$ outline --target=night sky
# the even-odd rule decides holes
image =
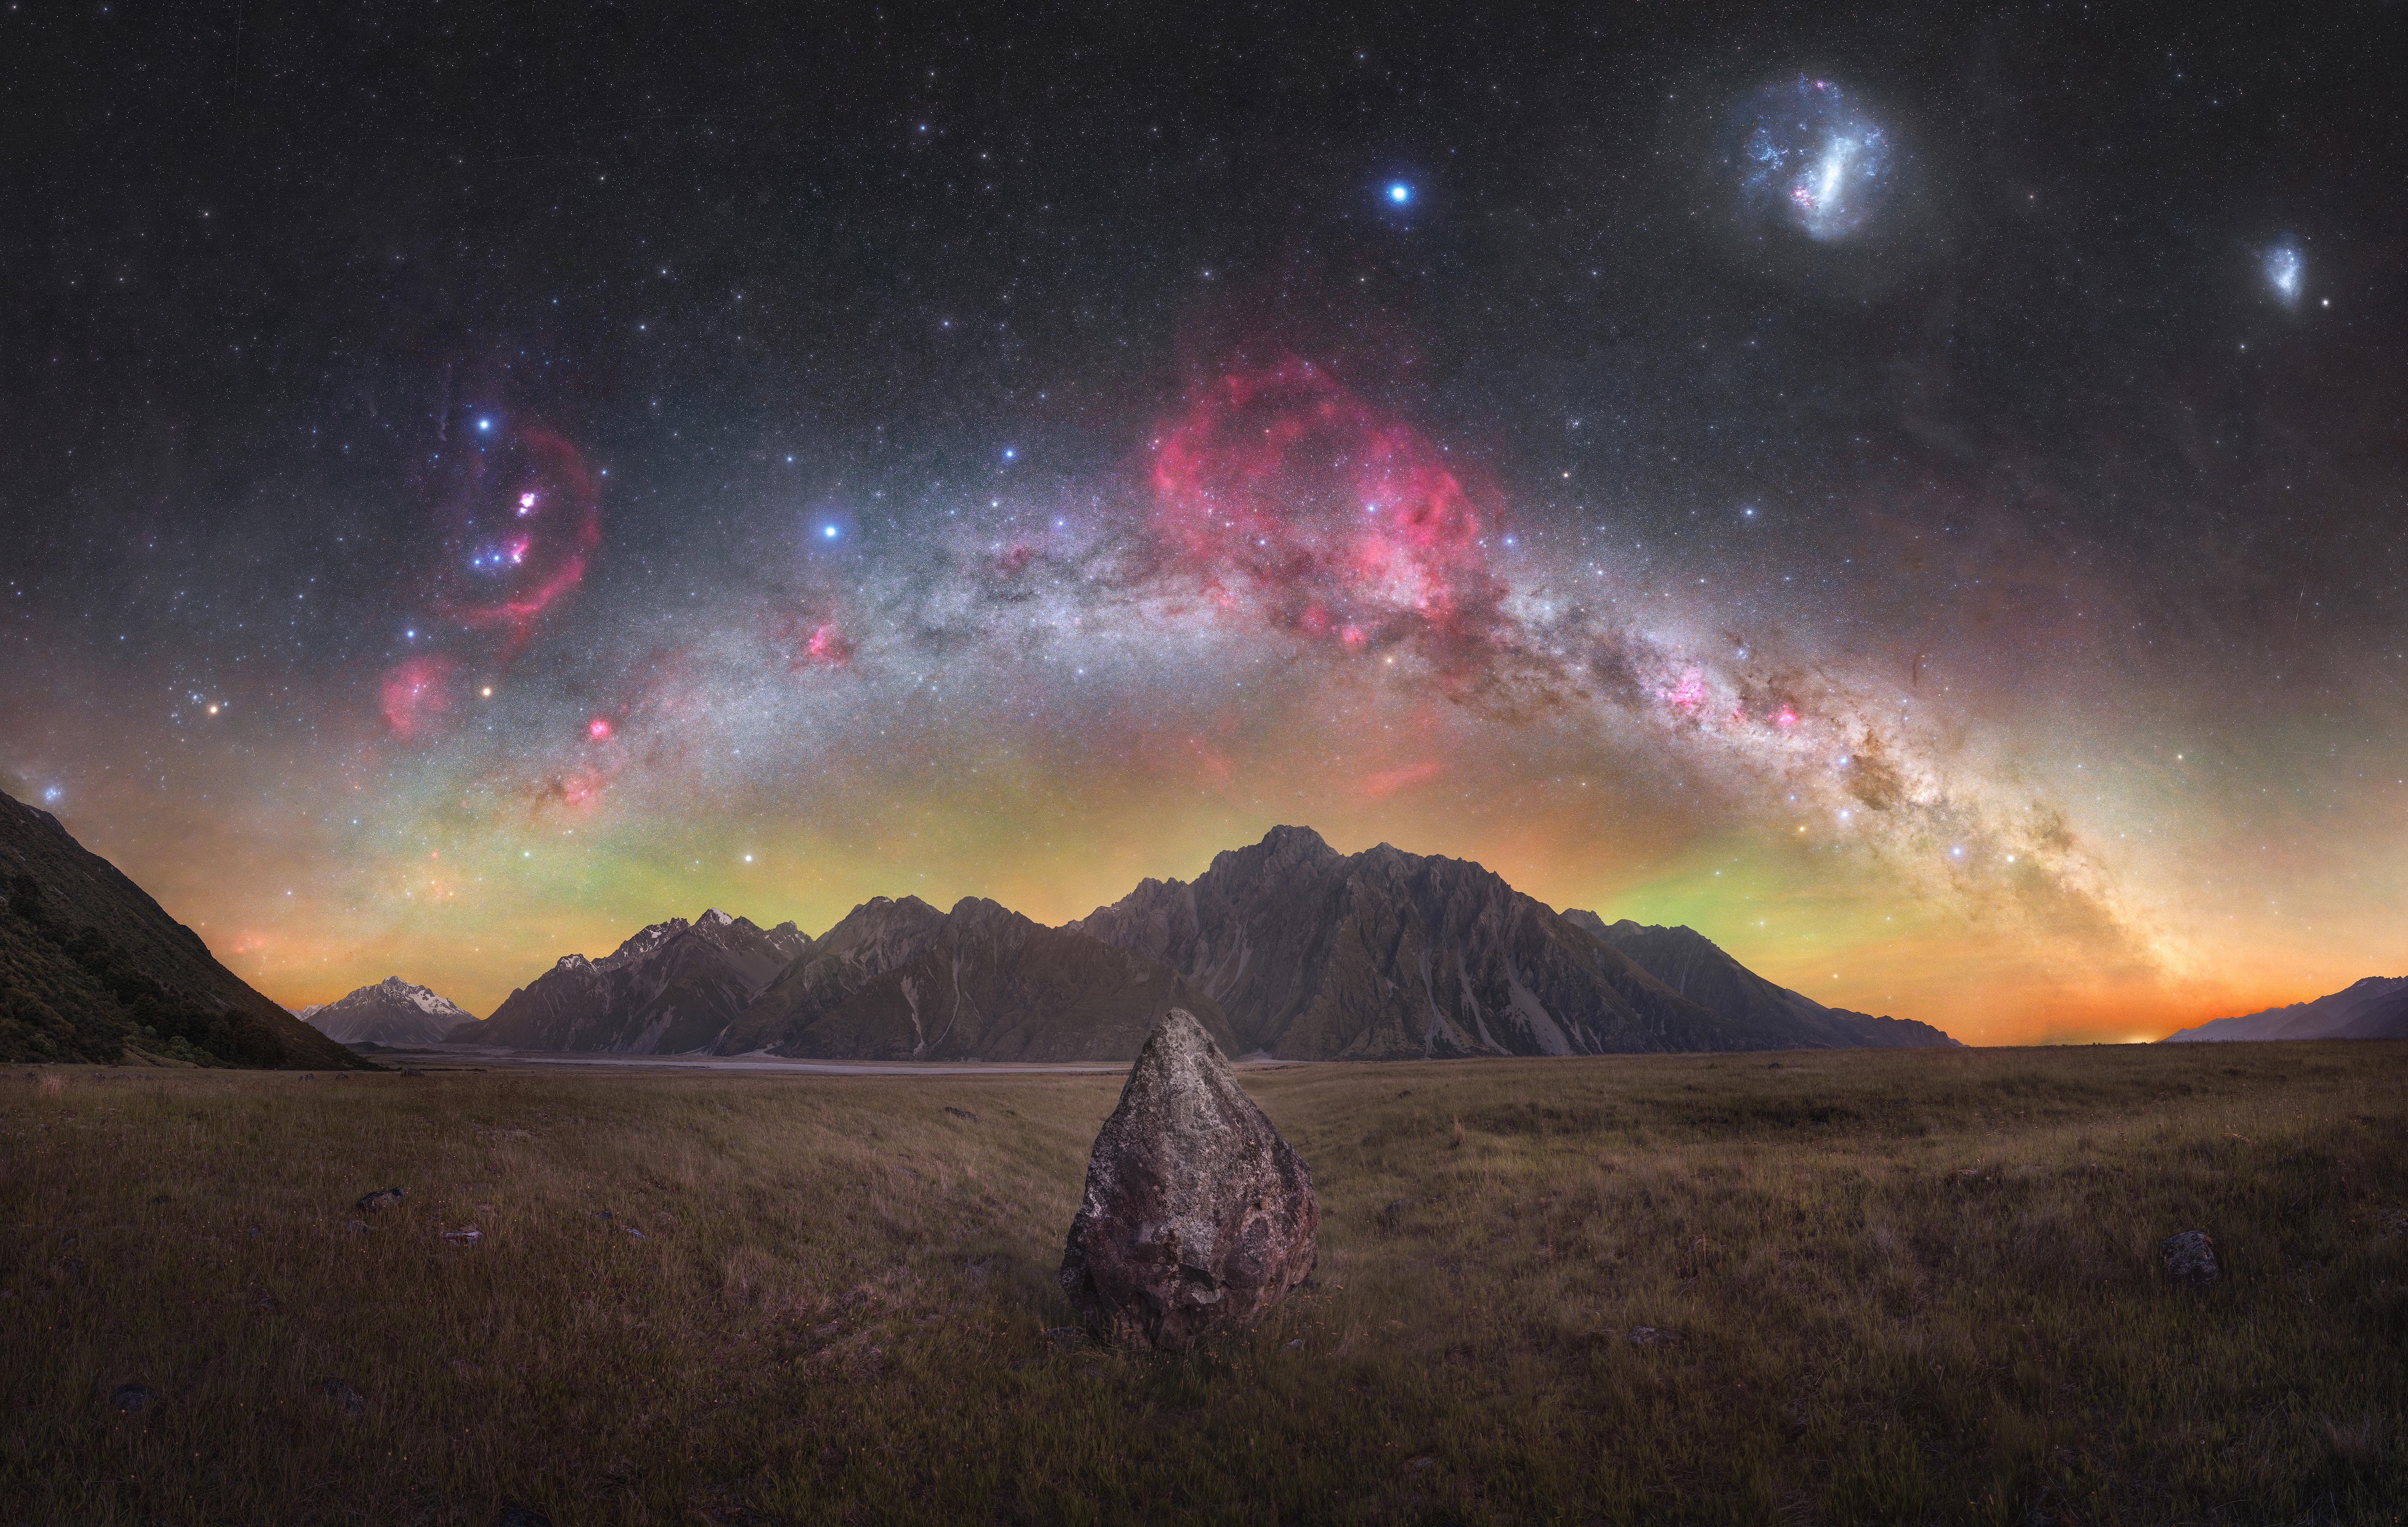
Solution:
[[[298,1006],[397,973],[482,1012],[556,959],[709,906],[818,933],[870,894],[984,895],[1056,922],[1295,821],[1334,843],[1473,857],[1551,905],[1698,927],[1758,971],[1830,1004],[1928,1020],[1971,1043],[2137,1037],[2408,969],[2408,157],[2398,7],[1780,9],[1108,9],[975,21],[863,8],[559,7],[534,15],[460,6],[11,7],[0,22],[9,110],[0,491],[0,789],[52,809],[269,995]]]

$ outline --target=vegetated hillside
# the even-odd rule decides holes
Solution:
[[[2307,1002],[2249,1014],[2219,1019],[2169,1035],[2161,1043],[2214,1042],[2217,1041],[2408,1038],[2408,978],[2362,978],[2344,990]]]
[[[476,1022],[472,1015],[426,988],[390,976],[379,984],[359,988],[333,1003],[310,1006],[297,1015],[312,1027],[343,1044],[423,1045],[443,1041],[459,1024]]]
[[[600,961],[571,953],[524,988],[513,992],[487,1020],[460,1025],[448,1035],[452,1041],[509,1048],[652,1053],[689,1052],[709,1049],[767,983],[810,942],[790,922],[767,930],[712,907],[692,923],[679,918],[647,927]]]
[[[1646,926],[1626,920],[1608,925],[1594,912],[1570,908],[1563,917],[1595,935],[1685,997],[1727,1019],[1790,1035],[1788,1049],[1950,1047],[1958,1043],[1942,1032],[1926,1023],[1828,1007],[1791,989],[1783,988],[1751,971],[1700,934],[1684,926]]]
[[[107,861],[86,849],[50,814],[0,793],[0,1059],[110,1063],[151,1059],[196,1064],[338,1069],[366,1063],[251,988],[216,961],[203,941]]]
[[[764,1011],[747,1014],[742,1047],[815,1058],[1023,1062],[1127,1061],[1136,1055],[1156,1018],[1174,1006],[1191,1009],[1226,1048],[1235,1042],[1218,1006],[1193,982],[1154,961],[1071,930],[1047,928],[990,900],[965,898],[948,913],[924,919],[924,904],[889,904],[868,919],[884,935],[908,922],[910,936],[861,937],[800,960],[763,998]],[[891,963],[867,952],[883,949]]]
[[[1194,883],[1152,880],[1070,927],[1161,961],[1193,979],[1219,1002],[1243,1052],[1311,1060],[1780,1049],[1796,1043],[1790,1027],[1755,1014],[1723,1016],[1681,995],[1627,957],[1475,863],[1405,853],[1387,845],[1342,857],[1309,828],[1281,826],[1252,848],[1222,852]]]

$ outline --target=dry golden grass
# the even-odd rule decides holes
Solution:
[[[1248,1087],[1313,1165],[1325,1206],[1321,1275],[1260,1329],[1188,1356],[1126,1356],[1042,1335],[1069,1318],[1052,1282],[1093,1134],[1116,1096],[1117,1078],[1015,1075],[887,1078],[496,1072],[364,1077],[74,1071],[0,1077],[0,1521],[115,1523],[493,1522],[513,1502],[569,1523],[936,1520],[2127,1522],[2395,1520],[2408,1485],[2408,1047],[2365,1044],[2049,1051],[1875,1052],[1310,1067],[1248,1073]],[[2204,1296],[2176,1294],[2156,1277],[2157,1241],[2193,1227],[2215,1237],[2227,1281]],[[363,1192],[406,1186],[401,1208],[355,1216]],[[109,1405],[126,1380],[163,1396],[133,1416]],[[318,1388],[332,1377],[366,1398],[355,1415]]]

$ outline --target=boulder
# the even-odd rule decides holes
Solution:
[[[2178,1287],[2200,1290],[2214,1287],[2220,1280],[2220,1269],[2215,1257],[2212,1239],[2201,1231],[2186,1231],[2168,1237],[2160,1245],[2160,1255],[2167,1278]]]
[[[1058,1278],[1065,1292],[1096,1337],[1115,1345],[1174,1350],[1257,1320],[1314,1269],[1318,1211],[1308,1167],[1240,1089],[1227,1062],[1202,1023],[1185,1009],[1172,1008],[1154,1025],[1126,1081],[1117,1107],[1097,1136]]]
[[[113,1408],[127,1414],[138,1413],[160,1398],[158,1392],[138,1382],[130,1381],[114,1388],[108,1399]]]

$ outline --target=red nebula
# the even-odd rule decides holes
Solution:
[[[514,433],[506,450],[480,453],[472,492],[471,519],[509,519],[522,528],[472,561],[472,567],[493,567],[493,573],[473,573],[480,599],[457,607],[456,616],[465,625],[504,627],[515,642],[524,642],[539,617],[580,583],[590,557],[600,545],[599,482],[577,449],[556,433],[532,424]]]
[[[1684,711],[1693,713],[1701,706],[1705,696],[1702,674],[1697,670],[1691,670],[1684,674],[1677,687],[1659,691],[1660,695],[1672,706]]]
[[[1215,784],[1226,785],[1234,778],[1235,766],[1230,758],[1213,749],[1200,737],[1192,736],[1187,739],[1187,746],[1197,761],[1199,773]]]
[[[1434,778],[1442,771],[1442,764],[1435,760],[1374,773],[1364,777],[1357,784],[1358,793],[1372,799],[1383,798],[1408,787]]]
[[[587,731],[590,737],[596,741],[605,740],[611,736],[613,732],[612,723],[606,718],[597,715],[590,720],[587,726]]]
[[[1502,592],[1483,545],[1489,521],[1440,450],[1412,427],[1382,412],[1309,361],[1292,356],[1267,369],[1240,369],[1200,384],[1154,443],[1150,472],[1156,533],[1210,585],[1233,574],[1251,582],[1276,621],[1310,635],[1335,635],[1352,645],[1426,631],[1463,636],[1491,625]]]
[[[540,811],[545,805],[556,803],[566,807],[581,809],[595,805],[608,786],[608,781],[598,774],[574,769],[560,776],[535,792],[534,810]]]
[[[1772,719],[1774,724],[1778,727],[1785,729],[1794,727],[1799,723],[1799,718],[1793,706],[1784,703],[1779,709]]]
[[[836,621],[808,608],[780,616],[772,626],[772,639],[787,655],[787,671],[797,674],[812,668],[835,668],[846,665],[856,652],[856,645]]]
[[[383,716],[393,734],[405,739],[415,739],[437,730],[452,706],[452,684],[459,666],[454,660],[441,655],[408,659],[388,671],[381,681],[380,697]]]
[[[840,665],[848,662],[853,651],[853,646],[833,623],[822,623],[813,630],[804,648],[804,655],[810,662],[829,666]]]

